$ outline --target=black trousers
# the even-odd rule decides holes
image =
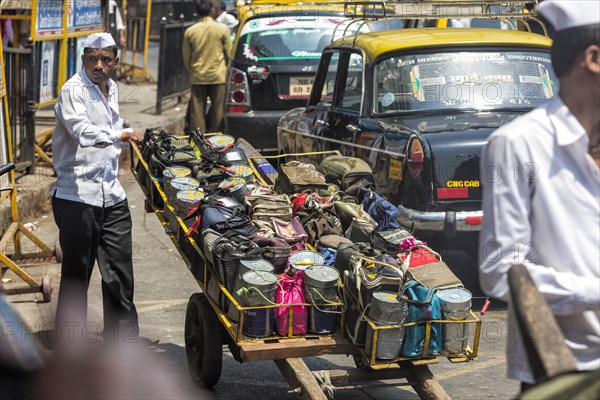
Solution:
[[[74,331],[82,334],[84,340],[99,328],[87,324],[87,291],[95,261],[97,260],[102,279],[104,329],[103,333],[105,340],[125,341],[136,339],[139,334],[137,311],[133,302],[134,288],[132,252],[131,217],[127,200],[110,207],[98,207],[53,197],[52,203],[55,221],[59,229],[59,241],[63,251],[62,274],[58,300],[56,322],[57,326],[62,332],[62,338],[66,337],[68,331]]]

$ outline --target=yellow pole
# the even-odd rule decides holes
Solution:
[[[67,29],[69,6],[69,2],[74,0],[64,0],[63,9],[63,34],[61,39],[60,39],[59,66],[57,82],[57,92],[61,89],[63,84],[66,82],[67,52],[67,45],[68,41],[67,36]]]
[[[31,19],[30,28],[30,34],[34,41],[36,40],[36,31],[37,11],[37,1],[32,1]]]
[[[152,0],[148,0],[147,4],[146,23],[145,32],[144,51],[143,74],[145,79],[148,75],[147,68],[148,46],[150,29],[151,22],[151,18]]]
[[[132,71],[136,68],[137,56],[137,49],[136,47],[138,34],[139,32],[139,18],[134,19],[133,29],[134,29],[132,41],[133,46],[132,53]]]

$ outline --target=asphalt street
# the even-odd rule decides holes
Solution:
[[[194,387],[187,369],[183,335],[185,308],[190,295],[200,290],[197,284],[154,214],[144,212],[144,196],[130,172],[122,170],[121,180],[126,188],[133,220],[135,288],[135,301],[139,313],[142,336],[160,340],[151,350],[158,358],[161,371],[186,394],[178,397],[205,398],[208,393]],[[506,340],[505,311],[493,311],[486,314],[483,319],[479,356],[474,362],[452,364],[446,358],[429,368],[453,399],[511,399],[518,393],[518,382],[506,378],[504,350]],[[234,360],[228,350],[224,348],[224,364],[220,381],[209,394],[219,399],[256,399],[275,400],[298,398],[295,394],[288,393],[289,388],[273,362],[269,361],[240,364]],[[40,263],[25,268],[32,276],[50,275],[55,291],[51,304],[35,302],[41,298],[40,294],[11,296],[10,300],[32,334],[38,334],[51,328],[55,307],[61,267],[55,263]],[[373,399],[418,399],[411,387],[382,386],[383,382],[374,382],[371,386],[338,391],[335,398],[352,400]],[[46,209],[27,221],[35,225],[34,233],[46,243],[53,244],[59,236],[50,211]],[[89,322],[102,326],[102,304],[99,274],[96,268],[89,288]],[[353,358],[344,356],[307,357],[306,362],[311,370],[334,369],[350,369],[354,367]],[[12,280],[5,285],[24,285],[10,271],[4,277]],[[43,347],[42,341],[35,335],[33,340]],[[24,244],[25,249],[32,248],[31,244]]]

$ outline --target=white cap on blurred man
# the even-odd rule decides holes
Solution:
[[[117,46],[111,34],[109,33],[95,33],[88,36],[85,41],[84,48],[98,49],[105,48],[113,46]]]
[[[569,29],[583,26],[600,24],[600,0],[546,0],[539,4],[539,13],[545,17],[552,25],[557,32]]]

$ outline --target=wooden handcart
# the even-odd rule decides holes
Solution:
[[[203,254],[202,246],[191,237],[185,237],[188,227],[176,214],[174,208],[169,204],[160,184],[160,179],[152,175],[148,164],[142,157],[139,148],[131,146],[131,171],[146,197],[145,204],[146,211],[155,213],[200,287],[202,291],[191,295],[187,306],[185,320],[185,347],[190,375],[197,385],[210,388],[217,383],[221,375],[223,345],[228,345],[232,355],[238,362],[273,360],[292,390],[306,399],[330,399],[337,387],[357,386],[364,382],[406,379],[422,399],[449,399],[448,395],[428,368],[429,364],[437,363],[440,356],[419,357],[380,361],[375,358],[378,331],[390,327],[379,327],[367,319],[374,332],[373,346],[370,357],[343,335],[343,314],[334,334],[327,335],[309,334],[302,336],[292,336],[293,305],[289,305],[289,328],[287,336],[270,336],[261,340],[243,335],[244,311],[271,307],[242,307],[223,285],[219,283],[219,289],[239,312],[239,322],[233,322],[217,303],[207,293],[210,275],[215,273]],[[353,370],[335,370],[311,371],[302,358],[328,354],[353,355],[357,368]],[[477,356],[480,328],[480,320],[472,313],[470,319],[456,322],[476,324],[473,348],[461,355],[443,355],[453,362],[469,361]],[[260,175],[255,166],[268,160],[254,150],[250,144],[240,138],[236,146],[244,150],[252,164],[257,176],[263,183],[273,183],[273,176]],[[426,321],[426,344],[429,338],[431,323],[448,321]],[[163,207],[156,207],[156,197],[162,199]],[[426,346],[423,354],[428,354]]]

